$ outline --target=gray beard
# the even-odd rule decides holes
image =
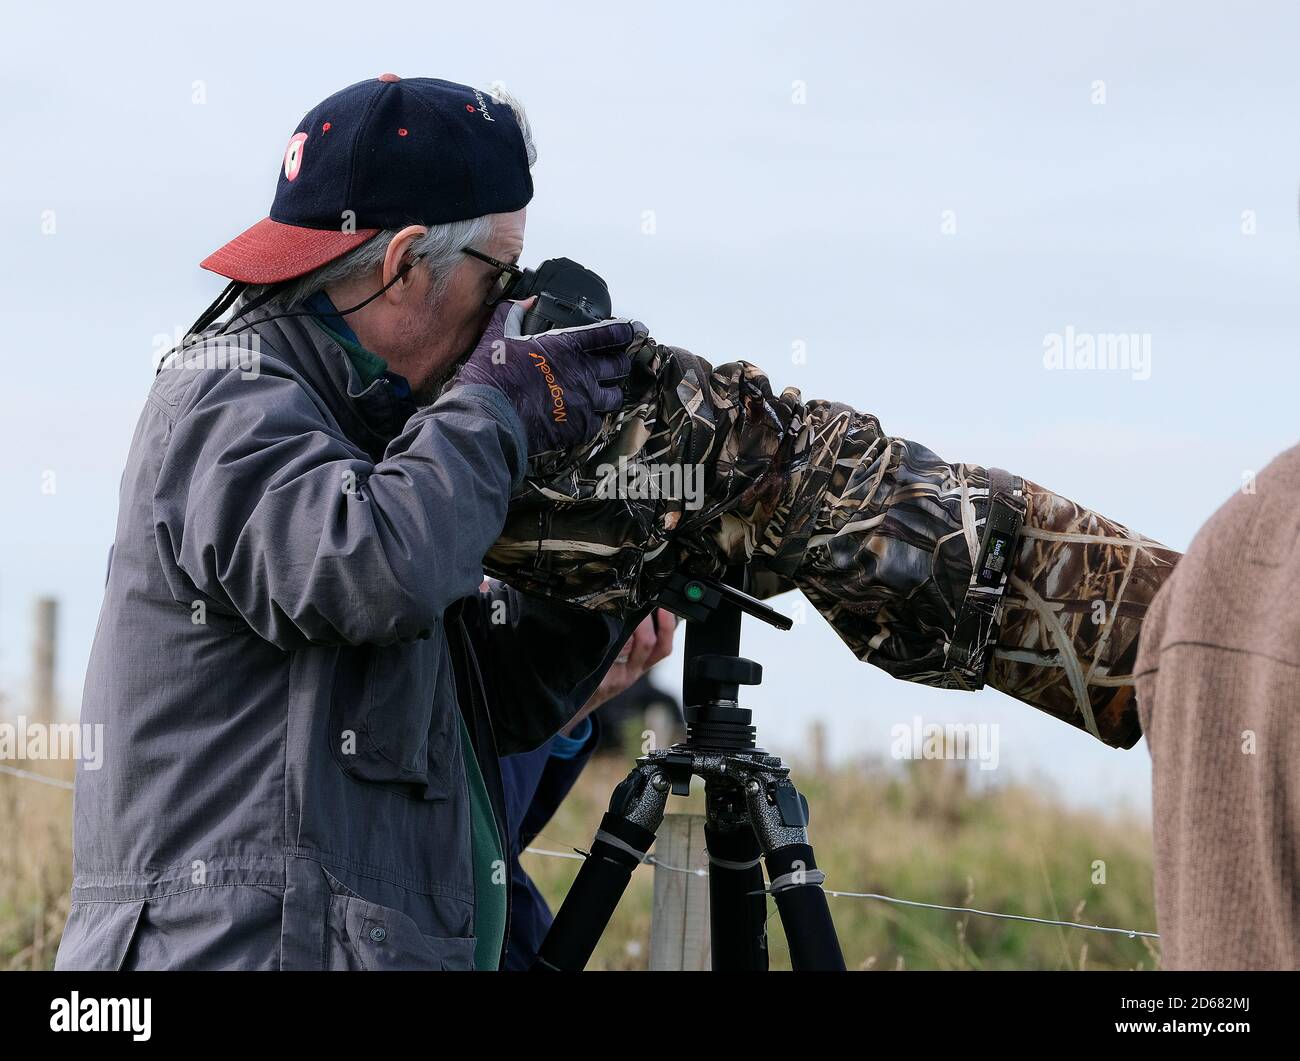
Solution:
[[[412,396],[418,406],[423,407],[431,404],[441,396],[453,381],[461,366],[473,352],[472,347],[459,356],[448,366],[440,372],[431,377],[424,385],[417,389],[413,389]]]
[[[437,400],[452,381],[459,366],[459,361],[442,372],[435,375],[419,388],[413,390],[412,396],[419,407],[425,407],[432,404]]]

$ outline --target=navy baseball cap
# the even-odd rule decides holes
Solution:
[[[286,147],[270,214],[203,260],[201,267],[238,281],[265,285],[301,276],[357,247],[379,231],[412,224],[433,225],[521,209],[531,200],[533,189],[524,137],[511,106],[471,87],[431,78],[403,78],[387,73],[339,91],[309,111]]]

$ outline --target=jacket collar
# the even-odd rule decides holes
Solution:
[[[315,314],[316,320],[345,351],[359,374],[363,385],[367,386],[380,376],[388,372],[388,364],[384,359],[366,349],[343,316],[339,315],[333,302],[324,291],[319,291],[304,300],[303,307]],[[395,375],[395,379],[408,386],[405,380]]]
[[[385,371],[367,382],[343,344],[321,322],[310,316],[272,318],[274,313],[258,311],[250,315],[252,330],[271,351],[323,398],[349,438],[377,457],[401,431],[417,407],[404,378]]]

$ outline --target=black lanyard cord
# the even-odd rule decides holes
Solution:
[[[159,369],[171,354],[209,338],[237,334],[265,321],[296,317],[321,316],[312,310],[289,311],[268,315],[235,328],[231,327],[235,322],[264,305],[282,291],[284,283],[273,285],[253,299],[236,314],[227,321],[211,336],[201,334],[217,319],[231,307],[237,299],[251,285],[233,280],[196,320],[181,343],[167,351],[160,360]],[[389,282],[360,302],[346,309],[336,311],[334,316],[343,317],[358,311],[377,299],[402,278],[423,255],[416,254],[402,266]]]

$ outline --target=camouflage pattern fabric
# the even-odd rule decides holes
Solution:
[[[631,612],[653,601],[672,571],[717,578],[731,564],[749,563],[763,594],[798,587],[859,658],[905,680],[943,687],[971,688],[969,680],[945,663],[957,613],[969,586],[988,506],[989,472],[978,465],[949,464],[921,445],[886,435],[877,418],[837,402],[803,400],[793,387],[775,395],[763,371],[743,361],[715,367],[685,350],[658,345],[647,336],[633,344],[641,371],[622,411],[607,418],[597,439],[575,451],[537,455],[511,503],[504,532],[484,561],[488,571],[517,587],[602,611]],[[1026,480],[1024,518],[986,683],[1116,746],[1129,747],[1141,736],[1132,690],[1138,637],[1147,605],[1172,569],[1179,554]]]

